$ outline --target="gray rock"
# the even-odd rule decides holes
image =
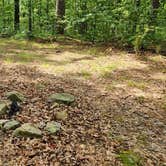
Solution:
[[[4,102],[0,102],[0,116],[3,115],[7,114],[8,108],[7,104]]]
[[[4,130],[14,130],[20,126],[20,122],[19,122],[15,120],[11,120],[11,121],[6,122],[3,127]]]
[[[68,104],[66,105],[70,104],[75,101],[75,97],[73,95],[66,93],[54,93],[56,94],[52,94],[49,98],[48,101],[54,103],[55,102],[59,103]]]
[[[16,91],[10,91],[12,92],[8,92],[6,95],[9,100],[19,102],[23,102],[24,100],[24,96],[20,93]]]
[[[20,127],[16,129],[13,133],[14,136],[19,137],[23,137],[36,138],[40,138],[42,137],[42,133],[41,130],[40,130],[32,124],[28,123],[23,124],[21,127]]]
[[[49,133],[55,135],[59,130],[60,132],[61,127],[61,124],[53,121],[52,122],[48,122],[45,128],[45,130]]]

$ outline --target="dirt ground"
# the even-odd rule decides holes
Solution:
[[[120,166],[124,165],[133,166],[162,166],[166,165],[166,83],[166,57],[150,53],[146,53],[143,55],[136,55],[110,47],[89,46],[71,42],[62,42],[49,44],[45,44],[27,41],[22,40],[18,41],[10,39],[0,39],[0,100],[5,99],[5,93],[9,91],[16,90],[22,93],[26,96],[26,100],[22,105],[22,112],[13,118],[23,123],[29,122],[36,124],[45,123],[54,119],[55,112],[66,110],[68,114],[67,120],[63,121],[58,121],[63,125],[63,130],[55,136],[50,136],[43,134],[43,139],[30,139],[12,138],[12,132],[4,132],[0,131],[0,166],[66,166]],[[73,94],[77,100],[72,105],[66,106],[61,104],[50,108],[47,102],[48,96],[57,92],[65,92]]]

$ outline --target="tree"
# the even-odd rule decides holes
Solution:
[[[156,19],[157,15],[157,11],[160,5],[160,1],[158,0],[152,0],[152,4],[153,12],[152,11],[153,15],[153,19]]]
[[[28,3],[28,21],[29,19],[28,23],[28,27],[29,35],[33,34],[32,33],[32,0],[29,0]]]
[[[63,24],[65,13],[65,0],[57,0],[56,5],[56,10],[57,22],[57,26],[56,27],[58,28],[56,29],[58,34],[64,34],[64,22]]]
[[[20,1],[18,0],[14,0],[14,29],[16,33],[20,28]]]

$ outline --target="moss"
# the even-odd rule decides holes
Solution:
[[[118,157],[120,159],[124,166],[141,166],[142,165],[142,161],[140,156],[137,154],[131,151],[123,151],[125,152],[121,152]]]

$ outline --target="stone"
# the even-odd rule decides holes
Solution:
[[[0,102],[0,115],[3,115],[7,114],[8,108],[7,104],[4,102]]]
[[[10,120],[2,119],[0,121],[0,129],[2,129],[5,123],[6,123]]]
[[[19,122],[15,120],[11,120],[11,121],[6,122],[3,127],[4,130],[14,130],[20,126],[20,122]]]
[[[0,84],[0,89],[6,88],[6,85],[2,84]]]
[[[68,117],[67,111],[60,111],[62,112],[58,112],[55,114],[55,118],[58,120],[60,120],[65,121]]]
[[[8,100],[9,99],[11,101],[19,102],[23,102],[24,100],[24,96],[20,93],[16,91],[10,91],[12,92],[8,92],[6,95]]]
[[[53,121],[52,122],[48,122],[45,128],[45,130],[49,133],[55,135],[59,130],[60,132],[61,127],[61,124]]]
[[[20,127],[16,129],[13,133],[14,136],[19,137],[23,137],[36,138],[40,138],[42,137],[42,133],[41,130],[40,130],[32,124],[28,123],[23,124],[21,127]]]
[[[66,93],[56,93],[54,94],[53,94],[49,97],[48,101],[52,103],[56,102],[62,104],[68,104],[66,105],[73,103],[75,101],[75,97],[73,95]]]

